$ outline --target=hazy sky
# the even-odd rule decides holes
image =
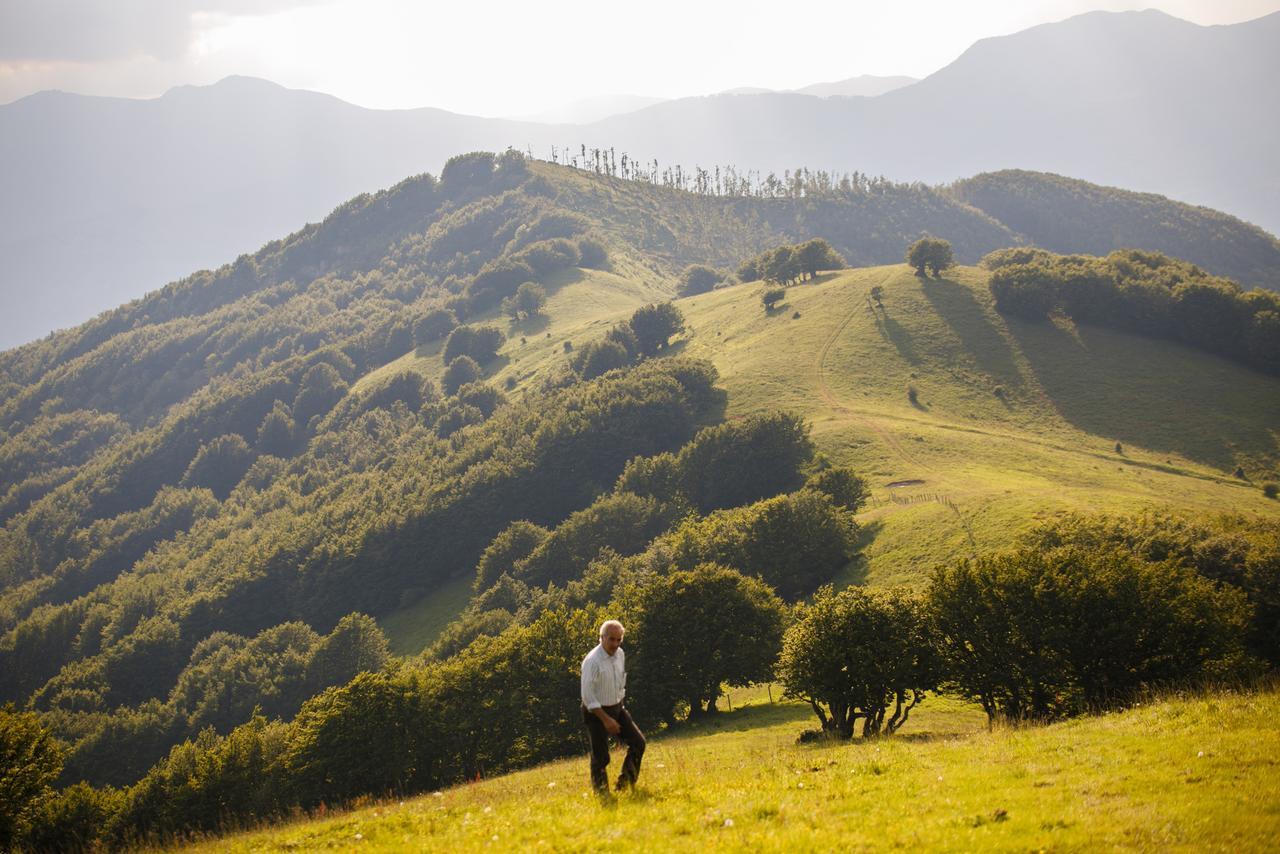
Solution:
[[[844,0],[778,0],[603,2],[540,3],[499,0],[435,3],[400,0],[0,0],[0,104],[49,87],[90,94],[153,98],[175,84],[208,84],[231,74],[258,76],[292,87],[324,91],[363,106],[385,108],[432,106],[479,115],[523,115],[589,96],[620,93],[669,97],[706,94],[744,85],[783,89],[867,74],[924,77],[953,60],[976,40],[1095,10],[1159,9],[1200,24],[1236,23],[1280,10],[1280,0],[1168,0],[1136,3],[1101,0]]]

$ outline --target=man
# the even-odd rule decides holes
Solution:
[[[600,628],[600,643],[583,659],[581,671],[581,696],[584,721],[590,737],[591,749],[591,783],[598,792],[608,793],[607,766],[609,762],[610,736],[617,737],[629,746],[617,784],[617,790],[633,787],[639,774],[641,761],[646,746],[644,737],[623,705],[626,678],[625,654],[621,648],[625,630],[618,620],[607,620]]]

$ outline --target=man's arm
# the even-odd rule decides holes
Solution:
[[[613,735],[619,734],[621,728],[614,718],[607,714],[602,707],[594,692],[592,676],[597,665],[592,659],[583,662],[581,677],[581,696],[584,706],[602,722],[607,732]]]

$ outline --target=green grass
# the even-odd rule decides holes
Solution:
[[[452,620],[465,609],[472,595],[472,577],[468,576],[450,581],[417,602],[394,612],[379,620],[380,627],[387,636],[392,654],[403,656],[415,656],[432,644]]]
[[[1257,482],[1274,476],[1280,457],[1280,380],[1179,345],[1088,327],[1025,323],[1000,316],[992,307],[984,270],[961,267],[940,280],[916,278],[905,265],[847,270],[789,289],[785,304],[767,314],[759,302],[760,283],[740,285],[677,301],[689,328],[671,350],[713,361],[729,394],[729,418],[775,408],[795,410],[810,419],[817,446],[837,462],[854,465],[873,485],[873,500],[859,519],[867,529],[863,559],[841,581],[918,584],[932,567],[957,556],[1001,548],[1036,521],[1069,511],[1134,512],[1155,507],[1197,515],[1230,512],[1275,518],[1280,504],[1266,499],[1257,485],[1232,476],[1238,464]],[[625,259],[615,275],[590,272],[554,293],[550,310],[552,335],[507,342],[492,379],[503,387],[512,376],[519,391],[564,365],[563,341],[583,343],[597,337],[641,303],[661,297],[663,285],[646,267]],[[884,287],[883,309],[873,306],[868,295],[875,284]],[[916,405],[908,399],[908,385],[919,390]],[[920,481],[912,486],[889,487],[897,481]]]
[[[371,805],[351,812],[217,840],[209,845],[223,851],[347,849],[512,850],[753,850],[800,851],[910,848],[933,851],[1014,850],[1092,850],[1269,851],[1280,842],[1280,695],[1270,690],[1257,693],[1222,692],[1150,703],[1124,712],[1043,727],[987,730],[981,712],[947,698],[928,698],[898,736],[871,742],[796,744],[797,733],[816,722],[805,706],[762,702],[719,715],[714,722],[651,739],[638,790],[601,803],[588,791],[586,755],[420,797]]]

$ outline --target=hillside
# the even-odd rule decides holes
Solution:
[[[1014,241],[1007,228],[936,189],[864,180],[819,197],[728,197],[691,193],[504,155],[474,153],[373,196],[355,197],[327,218],[216,271],[198,273],[79,327],[0,355],[0,520],[0,699],[23,705],[69,746],[61,781],[132,786],[127,814],[172,827],[153,801],[186,754],[234,731],[277,732],[316,696],[322,705],[382,667],[460,702],[448,675],[504,648],[483,641],[504,629],[544,631],[569,608],[600,608],[613,593],[592,560],[662,560],[647,549],[685,523],[802,510],[822,522],[786,549],[794,557],[812,542],[832,544],[821,561],[739,563],[796,600],[823,582],[920,585],[935,565],[1005,547],[1035,523],[1074,510],[1132,513],[1151,508],[1204,520],[1226,511],[1237,531],[1276,523],[1280,507],[1258,488],[1280,461],[1280,379],[1186,347],[1082,325],[1023,322],[994,312],[986,270],[966,265],[925,280],[900,263],[827,272],[790,287],[782,304],[766,313],[755,281],[676,300],[685,331],[641,342],[636,309],[671,298],[686,264],[731,265],[777,244],[823,236],[855,262],[905,247],[926,223],[968,261]],[[871,501],[857,517],[802,485],[824,463],[847,464],[866,481]],[[541,540],[477,597],[467,595],[480,564],[513,528]],[[490,770],[566,752],[562,719],[554,737],[487,760]],[[454,780],[475,762],[465,758],[412,769],[422,785]],[[611,334],[618,370],[569,370]],[[547,302],[523,315],[504,308],[527,284]],[[688,492],[664,494],[646,464]],[[591,613],[578,611],[572,629],[587,638]],[[441,640],[430,661],[391,655],[413,656]]]
[[[1261,229],[1209,209],[1178,203],[1162,196],[1099,186],[1063,176],[1016,170],[1005,170],[976,176],[957,182],[950,189],[956,198],[984,212],[1026,238],[1030,244],[1063,254],[1078,253],[1102,256],[1116,249],[1138,247],[1175,256],[1240,282],[1280,290],[1280,241]]]
[[[1269,477],[1280,459],[1280,381],[1179,346],[1098,329],[1027,323],[1002,317],[992,307],[984,270],[960,267],[942,280],[918,279],[904,264],[825,274],[817,284],[792,287],[778,310],[767,314],[759,303],[759,284],[738,285],[679,301],[688,329],[678,352],[713,362],[728,394],[731,419],[779,407],[801,413],[813,423],[817,446],[836,462],[850,464],[871,479],[874,504],[861,517],[871,534],[863,563],[848,577],[874,583],[918,583],[939,559],[998,548],[1036,520],[1071,511],[1179,507],[1197,516],[1224,510],[1275,517],[1278,508],[1250,484],[1231,475],[1237,465]],[[564,361],[560,341],[590,341],[630,311],[601,312],[585,300],[608,283],[593,275],[553,296],[549,338],[534,338],[509,350],[511,361],[495,374],[495,382],[530,388]],[[439,361],[430,349],[382,368],[388,373],[411,366],[438,377]],[[884,288],[883,308],[874,308],[869,295],[873,286]],[[918,404],[907,399],[909,386],[919,389]]]
[[[324,214],[347,197],[389,186],[404,176],[438,168],[458,150],[515,148],[542,157],[587,145],[614,150],[649,164],[720,165],[780,176],[799,167],[886,176],[894,181],[939,184],[986,171],[1020,167],[1163,195],[1224,211],[1274,233],[1280,228],[1274,114],[1269,84],[1276,76],[1277,15],[1227,27],[1200,27],[1150,10],[1142,13],[1093,13],[980,43],[925,80],[872,97],[817,97],[792,92],[685,98],[584,125],[553,125],[462,116],[438,110],[366,110],[319,93],[287,90],[266,81],[232,77],[210,87],[180,87],[153,100],[98,98],[46,91],[0,107],[0,242],[7,262],[0,274],[0,347],[15,345],[77,323],[199,268],[215,266]],[[1252,274],[1275,269],[1267,261],[1233,259],[1234,249],[1222,253],[1235,267],[1194,260],[1247,285],[1266,283]],[[1142,229],[1121,227],[1125,246],[1142,237]],[[861,257],[860,263],[888,263],[896,257]],[[1097,251],[1075,243],[1061,251]],[[1159,244],[1139,246],[1182,255]]]
[[[1272,721],[1280,709],[1275,692],[1252,695],[1219,694],[1163,700],[1125,712],[1052,726],[986,731],[975,711],[940,699],[922,705],[902,738],[842,745],[796,745],[796,734],[813,720],[804,706],[759,703],[724,714],[716,722],[650,742],[639,790],[601,807],[588,799],[585,758],[570,759],[405,800],[388,800],[346,813],[225,838],[195,846],[195,850],[255,851],[346,846],[385,850],[424,845],[462,851],[507,847],[583,848],[609,844],[645,851],[681,848],[785,851],[894,845],[942,851],[1123,848],[1198,851],[1210,849],[1264,850],[1280,831],[1275,808],[1280,798],[1270,756],[1280,747]],[[1188,725],[1207,718],[1217,725],[1208,728]]]

